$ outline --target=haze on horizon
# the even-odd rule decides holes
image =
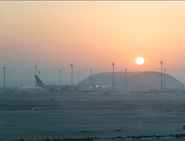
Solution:
[[[167,67],[167,73],[184,83],[185,81],[185,68],[184,64],[185,60],[184,56],[185,48],[185,2],[163,1],[150,1],[146,2],[136,1],[129,2],[125,1],[113,2],[107,1],[65,2],[61,1],[55,2],[33,2],[0,2],[1,16],[0,26],[0,82],[3,81],[3,67],[6,67],[7,80],[28,80],[35,81],[34,77],[36,64],[41,72],[41,77],[43,81],[48,80],[58,80],[59,70],[62,69],[62,80],[70,82],[71,74],[70,64],[74,64],[74,84],[89,76],[91,68],[93,70],[93,74],[101,72],[108,72],[112,71],[112,61],[115,65],[115,71],[123,71],[126,69],[129,71],[160,71],[160,61],[162,60],[166,69]],[[135,64],[135,59],[140,56],[146,60],[143,65],[139,66]]]

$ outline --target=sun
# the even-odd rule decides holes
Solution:
[[[144,59],[141,57],[137,57],[135,61],[137,65],[142,65],[144,63]]]

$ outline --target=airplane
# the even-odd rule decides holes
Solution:
[[[81,86],[79,90],[81,91],[79,92],[86,93],[91,93],[95,92],[93,87],[83,87]]]
[[[46,89],[50,91],[59,92],[73,92],[79,89],[77,87],[76,85],[71,86],[65,85],[47,85],[42,82],[40,78],[36,75],[35,76],[36,82],[36,86]]]
[[[94,91],[97,92],[106,93],[104,94],[112,92],[112,85],[104,85],[102,88],[102,85],[99,85],[98,87],[93,83],[92,83]],[[120,90],[116,85],[114,88],[114,92],[120,92]]]

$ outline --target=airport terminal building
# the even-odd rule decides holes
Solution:
[[[126,84],[125,81],[125,72],[115,72],[114,75],[114,86],[117,87],[119,87],[123,92],[125,89],[125,83],[126,85],[126,90],[129,91],[149,91],[152,89],[161,89],[161,72],[151,71],[147,71],[145,72],[126,72]],[[98,73],[91,76],[91,79],[90,76],[78,83],[79,86],[91,86],[92,84],[92,83],[96,85],[112,85],[113,83],[113,76],[112,72],[101,72],[103,73]],[[167,74],[164,74],[163,72],[162,77],[163,79],[162,83],[163,89],[182,89],[184,88],[184,84],[173,77]]]

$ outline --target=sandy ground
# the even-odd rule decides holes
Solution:
[[[185,130],[182,129],[182,125],[185,124],[185,95],[167,95],[145,94],[112,94],[108,95],[104,94],[76,94],[38,93],[21,94],[17,93],[16,94],[6,93],[8,94],[0,93],[0,140],[17,140],[21,139],[28,140],[39,140],[48,138],[51,139],[57,138],[61,139],[68,138],[81,138],[90,137],[101,138],[97,141],[111,140],[115,140],[115,137],[121,136],[124,137],[135,135],[165,135],[169,136],[170,134],[185,133]],[[38,110],[32,110],[33,106],[38,108]]]

